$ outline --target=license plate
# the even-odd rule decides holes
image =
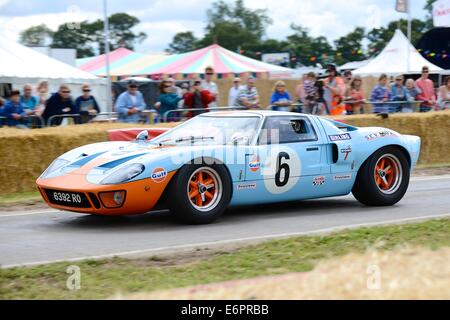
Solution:
[[[91,206],[85,194],[84,193],[55,190],[46,189],[45,191],[50,202],[56,204],[71,207],[83,208],[87,208],[91,207]]]

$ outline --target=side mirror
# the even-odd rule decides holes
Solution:
[[[149,135],[147,130],[145,130],[141,131],[138,135],[137,133],[136,140],[137,141],[144,141],[148,140],[148,137]]]

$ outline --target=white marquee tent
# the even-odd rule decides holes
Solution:
[[[30,83],[35,85],[42,80],[48,80],[51,92],[55,92],[61,83],[68,84],[72,89],[72,93],[75,97],[81,94],[80,86],[84,83],[90,84],[93,90],[93,94],[96,96],[101,107],[105,106],[106,100],[106,81],[91,74],[47,56],[15,42],[0,35],[0,83],[10,83],[16,88],[21,90],[24,83]]]
[[[423,66],[428,66],[431,73],[439,73],[443,71],[441,68],[429,62],[424,58],[420,54],[409,41],[407,37],[398,29],[397,29],[393,37],[387,45],[378,56],[377,56],[366,65],[353,71],[353,74],[362,75],[371,75],[376,76],[384,73],[389,75],[404,74],[420,74]],[[408,50],[410,51],[409,66],[408,65]]]

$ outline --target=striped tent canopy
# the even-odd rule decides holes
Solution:
[[[167,58],[168,56],[163,54],[153,55],[149,55],[135,52],[125,48],[119,48],[109,53],[110,75],[114,77],[124,76],[145,75],[141,71],[145,66],[152,65]],[[77,67],[83,70],[91,73],[97,76],[104,77],[107,75],[106,64],[106,59],[105,54],[89,58],[77,59]]]
[[[187,53],[170,55],[147,55],[134,52],[124,48],[118,49],[110,53],[110,75],[123,77],[128,76],[141,76],[158,77],[169,75],[179,78],[188,78],[196,74],[202,74],[207,66],[212,66],[217,74],[224,77],[237,74],[252,73],[257,75],[266,74],[284,75],[288,77],[292,71],[292,69],[282,67],[262,62],[258,60],[252,59],[226,49],[214,43],[213,45]],[[105,76],[106,72],[104,55],[93,58],[83,59],[80,63],[79,68],[99,76]]]

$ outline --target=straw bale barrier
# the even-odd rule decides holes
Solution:
[[[22,130],[10,128],[0,128],[0,194],[8,194],[35,190],[35,180],[56,157],[73,148],[88,144],[107,140],[107,129],[138,127],[151,127],[145,125],[109,123],[111,124],[92,124],[31,130]],[[342,120],[349,124],[357,126],[377,126],[390,128],[404,134],[419,135],[422,139],[422,149],[420,159],[421,164],[450,163],[450,141],[449,137],[450,119],[450,112],[435,112],[427,114],[398,114],[392,115],[387,119],[382,119],[373,115],[365,115],[346,117],[337,117],[336,119]],[[160,125],[166,127],[168,123]]]

